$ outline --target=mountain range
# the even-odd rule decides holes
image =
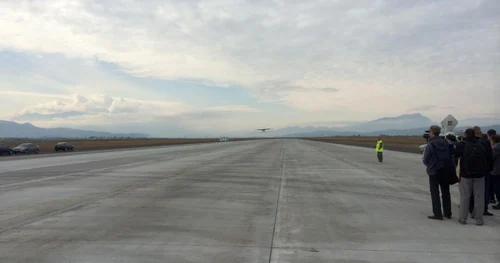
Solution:
[[[0,138],[78,138],[101,137],[119,137],[142,138],[149,137],[149,134],[135,133],[114,133],[95,131],[81,130],[77,129],[65,128],[43,128],[37,127],[29,123],[20,123],[9,121],[0,121]]]
[[[352,125],[348,125],[340,128],[323,127],[305,126],[307,127],[293,126],[274,130],[267,132],[265,136],[272,137],[314,137],[337,136],[350,136],[354,135],[371,136],[383,135],[396,136],[420,136],[432,125],[441,125],[438,123],[421,114],[417,113],[415,114],[405,114],[393,117],[386,117],[362,123]],[[455,128],[455,131],[459,131],[464,130],[468,127],[475,125],[481,126],[483,130],[493,129],[500,130],[500,119],[490,118],[469,118],[459,122],[459,127]],[[257,136],[259,132],[253,132],[251,136]]]
[[[371,136],[383,135],[396,136],[421,136],[432,124],[438,124],[422,114],[417,113],[415,114],[405,114],[394,117],[386,117],[366,122],[346,126],[339,128],[308,126],[303,127],[299,126],[291,126],[262,133],[257,131],[248,133],[244,132],[229,134],[233,137],[313,137],[336,136],[350,136],[354,135]],[[67,128],[43,128],[37,127],[29,123],[20,123],[9,121],[0,121],[0,138],[77,138],[100,137],[122,137],[141,138],[152,137],[148,134],[142,133],[136,127],[128,126],[119,128],[120,130],[139,131],[136,133],[117,133],[97,131],[99,127],[89,127],[84,130]],[[492,128],[500,131],[500,119],[490,118],[469,118],[459,122],[460,127],[456,127],[455,131],[463,130],[467,127],[474,125],[480,125],[484,131]],[[176,137],[205,137],[187,130],[182,129],[182,127],[169,127],[167,131],[180,135]],[[159,133],[158,128],[141,125],[141,129]],[[166,129],[163,125],[161,128]]]

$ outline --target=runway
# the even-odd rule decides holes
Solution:
[[[39,158],[1,159],[0,164],[0,262],[162,262],[224,263],[235,262],[291,262],[296,263],[363,262],[469,262],[500,263],[500,210],[495,217],[485,217],[485,226],[476,226],[471,218],[464,227],[457,222],[458,186],[452,186],[453,220],[437,221],[426,219],[432,212],[427,176],[418,154],[385,151],[385,163],[379,164],[373,149],[300,140],[275,140],[248,141],[63,155]]]

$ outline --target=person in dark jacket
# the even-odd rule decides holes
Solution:
[[[492,149],[493,153],[492,156],[493,164],[493,168],[491,172],[492,178],[493,178],[492,182],[494,182],[495,189],[495,193],[497,197],[498,200],[500,196],[500,135],[492,135],[494,136],[490,136],[490,141],[492,145]],[[500,209],[500,202],[496,205],[492,206],[493,209]]]
[[[477,125],[472,128],[474,130],[476,139],[478,139],[483,146],[486,150],[487,156],[487,170],[485,174],[485,192],[484,190],[485,195],[484,208],[483,215],[488,216],[493,216],[493,214],[488,211],[489,209],[488,205],[490,200],[491,179],[492,161],[492,151],[491,144],[487,137],[487,135],[483,135],[481,129]],[[474,206],[474,199],[471,199],[470,208],[470,212],[472,213]]]
[[[428,145],[425,148],[422,160],[426,168],[427,173],[429,177],[429,181],[432,204],[433,214],[432,216],[428,216],[428,219],[443,220],[443,216],[450,219],[452,215],[451,208],[450,185],[439,179],[445,177],[444,173],[443,159],[452,162],[450,154],[450,145],[445,139],[438,137],[442,129],[438,126],[433,125],[430,128]],[[441,195],[443,208],[442,212],[441,207],[439,188],[441,189]]]
[[[497,199],[500,204],[500,195],[496,194],[497,192],[496,188],[499,188],[500,186],[495,186],[498,184],[495,182],[493,182],[497,179],[492,176],[491,178],[490,191],[490,204],[495,204]],[[491,129],[487,131],[487,136],[489,141],[490,141],[491,143],[492,137],[496,135],[496,130],[492,129]],[[490,144],[493,146],[494,144],[495,143]],[[499,192],[500,190],[500,189],[498,190]],[[496,199],[495,197],[496,195]]]
[[[468,156],[464,155],[467,143],[484,150],[484,158],[486,158],[486,152],[482,143],[478,139],[474,130],[468,128],[465,132],[465,137],[461,142],[457,144],[455,151],[454,156],[460,160],[460,192],[461,196],[460,200],[459,221],[462,224],[466,224],[470,204],[470,200],[473,196],[476,207],[473,217],[476,221],[476,225],[483,225],[484,223],[483,219],[484,209],[476,209],[480,207],[484,207],[485,195],[485,190],[484,181],[485,173],[469,173],[464,164],[468,162]],[[486,164],[486,160],[483,160],[485,164],[482,169],[483,171],[487,169]]]

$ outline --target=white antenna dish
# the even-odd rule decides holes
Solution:
[[[450,114],[441,121],[441,125],[444,130],[444,133],[452,132],[454,128],[458,125],[458,120]]]

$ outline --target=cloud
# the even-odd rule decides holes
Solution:
[[[139,132],[145,132],[156,131],[155,135],[161,135],[161,127],[169,127],[164,133],[171,132],[168,130],[185,131],[191,130],[208,131],[233,130],[243,126],[236,124],[241,119],[258,114],[263,111],[246,105],[225,105],[196,108],[182,103],[165,101],[151,101],[126,98],[117,98],[102,94],[93,94],[89,95],[75,94],[61,98],[28,106],[20,110],[18,114],[10,118],[15,121],[28,121],[44,127],[100,127],[110,131],[118,131],[112,127],[134,127],[131,125],[144,125],[146,130],[133,130]],[[30,96],[34,94],[24,94]]]
[[[261,102],[277,102],[296,108],[308,111],[315,111],[327,109],[336,104],[329,103],[322,105],[315,104],[318,97],[329,98],[333,100],[337,96],[333,93],[339,92],[339,89],[330,87],[325,87],[311,86],[311,84],[300,85],[291,83],[286,81],[281,81],[276,80],[260,83],[259,83],[254,90],[254,94],[259,98]]]
[[[253,113],[259,113],[263,112],[263,110],[258,109],[245,105],[227,105],[225,106],[217,106],[205,108],[204,110],[208,111],[223,112],[234,112]]]
[[[52,94],[48,94],[33,92],[18,91],[4,90],[0,90],[0,94],[4,95],[5,96],[21,96],[26,97],[24,96],[43,98],[54,98],[52,99],[59,98],[64,98],[68,97],[64,95]]]
[[[66,111],[68,112],[52,113],[47,113],[27,112],[14,116],[13,119],[17,121],[34,121],[32,120],[41,121],[50,121],[56,119],[65,119],[76,116],[82,116],[87,115],[87,114],[83,112],[73,111]]]
[[[420,106],[419,106],[408,109],[408,112],[423,112],[437,110],[450,110],[455,109],[455,107],[447,106],[429,105],[422,105]]]
[[[114,100],[112,97],[104,95],[99,95],[85,96],[76,94],[71,97],[67,97],[63,99],[59,99],[48,102],[42,103],[37,104],[28,106],[21,110],[21,115],[24,114],[36,113],[41,114],[54,114],[68,112],[84,112],[87,114],[96,114],[102,112],[107,112],[109,107],[113,104]]]
[[[142,104],[138,102],[128,101],[122,98],[114,100],[108,108],[108,112],[111,113],[131,113],[138,112],[142,105]]]
[[[498,68],[498,17],[499,5],[494,1],[406,1],[402,3],[381,1],[335,1],[281,4],[269,1],[191,1],[187,2],[169,1],[126,2],[112,1],[54,1],[47,2],[25,2],[22,6],[15,1],[3,1],[0,5],[4,13],[0,19],[0,47],[33,52],[62,53],[69,57],[93,58],[114,63],[136,76],[169,79],[197,79],[225,83],[234,83],[257,89],[263,83],[285,82],[306,88],[328,85],[337,86],[338,82],[354,78],[396,85],[422,80],[424,76],[465,72],[473,75]],[[281,101],[285,87],[274,86],[268,89],[276,95],[276,100]],[[339,87],[342,91],[348,87]]]
[[[324,96],[318,89],[331,92],[340,91],[355,105],[361,105],[368,100],[361,95],[369,93],[371,99],[402,99],[402,94],[409,92],[412,99],[395,106],[402,111],[410,105],[416,106],[426,99],[432,104],[439,104],[439,99],[453,91],[457,97],[467,97],[467,89],[481,86],[487,90],[497,90],[500,53],[498,28],[500,7],[495,0],[471,1],[467,0],[423,1],[372,1],[368,0],[299,2],[259,1],[76,1],[55,0],[51,1],[1,1],[0,7],[3,11],[0,20],[0,49],[17,50],[36,54],[51,53],[63,54],[68,57],[111,62],[133,76],[215,83],[219,85],[249,88],[259,99],[283,104],[301,110],[317,111],[336,107],[336,102],[326,108],[326,100],[335,100],[336,96],[330,94],[321,107],[312,102]],[[430,97],[410,90],[423,90],[428,86],[440,87],[435,90],[437,96]],[[372,87],[380,87],[376,92],[371,92]],[[353,109],[358,110],[369,112],[369,108]],[[290,90],[298,86],[304,91]]]
[[[76,116],[83,116],[107,114],[112,115],[136,113],[159,115],[174,115],[185,111],[188,107],[180,103],[161,101],[144,101],[132,99],[120,98],[114,98],[110,96],[102,94],[85,95],[77,94],[70,96],[63,96],[58,99],[27,106],[21,110],[16,116],[12,117],[13,120],[37,120],[37,118],[50,119],[63,119]],[[44,95],[50,97],[50,95]]]
[[[339,97],[334,94],[333,95],[329,92],[319,91],[299,91],[286,94],[282,100],[286,104],[303,111],[314,112],[322,112],[341,109],[345,103],[342,98]]]

